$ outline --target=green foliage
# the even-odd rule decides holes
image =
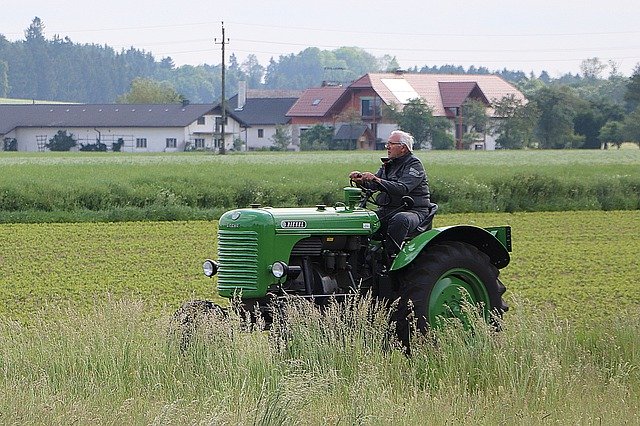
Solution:
[[[558,89],[550,87],[544,87],[537,92],[531,100],[536,106],[540,113],[535,132],[539,142],[539,147],[545,149],[551,149],[574,148],[580,147],[584,142],[584,137],[579,136],[574,133],[574,120],[580,109],[584,107],[584,102],[577,98],[573,92],[567,87],[562,87]]]
[[[4,138],[3,145],[3,150],[6,151],[17,151],[18,149],[17,139],[15,138]]]
[[[300,149],[303,151],[328,150],[332,148],[332,140],[334,132],[333,128],[321,124],[317,124],[303,132],[300,136]]]
[[[121,150],[124,144],[124,139],[122,138],[118,138],[118,140],[112,144],[112,151],[115,152],[121,152]]]
[[[624,96],[624,100],[626,101],[627,111],[633,111],[640,107],[640,63],[636,65],[636,66],[631,77],[628,82],[627,86],[627,90]]]
[[[599,133],[599,140],[606,144],[612,144],[618,147],[618,150],[624,141],[623,126],[622,122],[616,121],[607,121],[607,123],[602,126]]]
[[[449,132],[445,128],[450,125],[447,118],[437,117],[435,119],[436,125],[432,134],[431,147],[435,150],[453,150],[455,147],[455,141],[453,135]],[[438,125],[438,121],[441,121],[441,125]]]
[[[8,65],[6,61],[0,60],[0,98],[7,97],[10,89],[8,77]]]
[[[0,222],[67,221],[110,221],[214,218],[223,211],[256,203],[273,207],[331,205],[342,199],[341,189],[347,182],[347,175],[352,169],[376,171],[382,151],[246,153],[225,157],[194,153],[104,155],[87,153],[6,153],[0,157]],[[640,205],[640,150],[618,150],[578,152],[519,151],[471,152],[415,151],[427,169],[434,200],[439,203],[442,212],[483,211],[637,209]]]
[[[81,146],[78,151],[91,152],[106,152],[107,150],[107,145],[97,140],[96,143],[92,144],[80,144]]]
[[[5,424],[172,424],[181,423],[263,425],[304,424],[423,424],[427,418],[429,424],[507,424],[517,419],[518,423],[535,424],[552,421],[573,424],[638,424],[639,397],[637,337],[640,318],[632,309],[614,321],[589,328],[569,322],[545,308],[530,308],[528,300],[515,303],[502,332],[497,334],[479,324],[472,335],[453,324],[414,342],[414,355],[408,359],[394,350],[382,351],[386,329],[384,313],[360,301],[340,306],[329,306],[324,316],[307,304],[291,304],[287,310],[287,341],[275,331],[265,333],[248,331],[233,312],[227,322],[213,317],[199,328],[189,349],[181,355],[170,313],[157,314],[144,302],[119,299],[98,303],[88,313],[71,307],[48,306],[33,316],[30,326],[7,320],[0,321],[0,339],[7,368],[0,381],[0,393],[12,396],[0,400],[0,410]]]
[[[291,127],[287,125],[276,125],[275,133],[272,137],[271,140],[276,150],[282,151],[286,151],[292,140],[291,131]]]
[[[69,151],[73,147],[77,146],[77,143],[72,134],[67,134],[67,130],[58,130],[57,134],[53,138],[49,139],[49,142],[44,146],[51,151]]]
[[[536,104],[532,102],[526,104],[521,101],[516,99],[514,95],[509,95],[494,103],[493,107],[497,118],[491,133],[499,135],[496,141],[502,149],[520,149],[531,145],[533,140],[533,130],[537,121],[539,113]]]
[[[442,134],[437,132],[444,131],[450,127],[450,123],[445,119],[436,119],[433,115],[433,110],[422,98],[415,98],[408,101],[401,109],[398,105],[390,105],[384,113],[392,120],[398,124],[398,128],[411,134],[414,138],[414,148],[419,149],[426,146],[427,143],[432,142],[434,134],[438,133],[438,146],[446,146],[446,138],[441,138]]]
[[[130,91],[117,98],[117,103],[134,104],[160,104],[179,103],[185,98],[176,91],[169,82],[160,82],[149,79],[141,78],[135,78],[131,84]]]
[[[463,116],[463,124],[465,124],[469,132],[475,132],[483,134],[486,130],[488,126],[489,118],[487,114],[487,106],[481,101],[474,99],[468,99],[462,104]]]
[[[640,105],[635,110],[624,119],[623,126],[623,134],[627,140],[637,142],[640,148]]]

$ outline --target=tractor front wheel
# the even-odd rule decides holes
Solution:
[[[425,332],[429,327],[437,327],[444,320],[455,318],[459,320],[466,326],[470,325],[469,313],[466,306],[476,306],[486,321],[492,322],[494,315],[500,316],[509,309],[502,296],[506,289],[498,279],[499,270],[490,262],[489,257],[474,246],[461,242],[449,241],[429,247],[408,266],[397,272],[398,287],[400,299],[395,315],[397,336],[408,352],[410,337],[413,331]]]

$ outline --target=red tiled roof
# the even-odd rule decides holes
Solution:
[[[331,108],[346,90],[346,87],[340,86],[326,86],[324,87],[307,89],[300,97],[287,113],[286,116],[309,117],[322,117],[326,115]]]
[[[410,89],[432,107],[435,116],[444,116],[445,112],[440,87],[441,82],[447,83],[448,88],[460,83],[476,83],[479,88],[489,102],[499,100],[508,95],[513,94],[517,100],[525,101],[525,97],[520,91],[497,75],[485,74],[481,75],[463,74],[458,75],[450,74],[419,74],[373,73],[362,77],[354,83],[361,87],[365,87],[367,79],[373,88],[387,105],[393,104],[400,105],[404,104],[407,100],[398,98],[398,91],[394,92],[389,88],[395,84],[401,84]],[[395,83],[391,80],[405,80],[401,83]],[[459,90],[467,88],[466,84]],[[447,99],[448,103],[452,99]]]
[[[476,82],[439,82],[439,88],[442,100],[443,108],[460,107],[476,88],[476,92],[482,99],[486,99],[479,88]]]

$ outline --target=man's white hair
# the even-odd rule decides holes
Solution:
[[[406,132],[399,130],[395,130],[393,131],[392,131],[390,136],[393,135],[398,135],[400,139],[399,138],[399,142],[403,144],[412,152],[413,148],[414,139],[412,135]]]

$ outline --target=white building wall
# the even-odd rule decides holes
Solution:
[[[128,152],[162,152],[183,151],[186,143],[189,139],[188,128],[177,127],[173,128],[147,128],[141,127],[119,128],[70,128],[16,128],[15,133],[19,151],[38,151],[38,137],[42,138],[46,143],[57,134],[58,130],[65,130],[73,136],[79,144],[72,150],[78,150],[81,143],[85,144],[96,143],[98,138],[110,148],[112,143],[122,137],[125,143],[121,151]],[[147,140],[146,148],[136,148],[136,142],[138,138]],[[176,138],[176,148],[167,148],[167,138]]]

